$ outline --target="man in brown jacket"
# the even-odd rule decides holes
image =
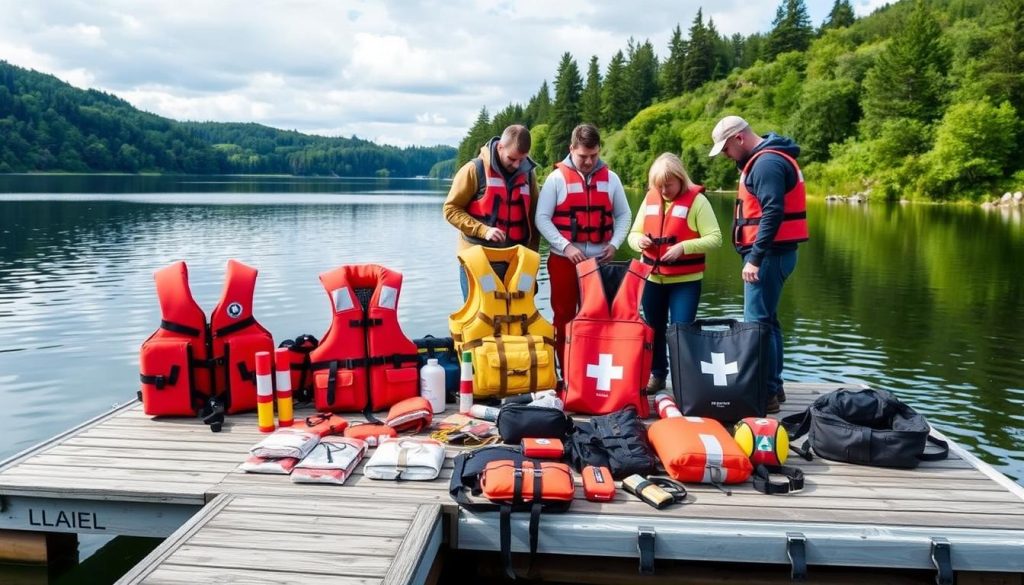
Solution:
[[[461,232],[459,250],[478,244],[490,247],[509,247],[520,244],[537,251],[540,237],[532,224],[537,203],[538,190],[535,172],[536,164],[528,155],[531,148],[531,134],[525,126],[513,125],[506,128],[500,137],[495,137],[481,147],[479,156],[463,165],[456,174],[443,208],[445,219]],[[464,299],[468,294],[467,276],[460,266],[460,282]]]

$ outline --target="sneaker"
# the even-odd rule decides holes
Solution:
[[[781,408],[778,399],[774,396],[768,398],[766,409],[766,414],[775,414],[780,412]]]
[[[652,395],[659,391],[666,389],[666,377],[659,377],[652,375],[649,380],[646,390],[649,395]]]
[[[784,389],[780,387],[776,395],[775,396],[778,403],[782,403],[786,402],[786,395]]]

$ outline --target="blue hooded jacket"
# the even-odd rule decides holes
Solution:
[[[796,171],[791,164],[782,157],[771,152],[761,156],[756,160],[745,179],[746,188],[756,196],[762,208],[762,217],[759,225],[757,238],[752,246],[735,246],[740,255],[748,255],[745,260],[758,267],[765,255],[795,250],[797,246],[796,242],[774,243],[774,238],[782,222],[784,206],[784,195],[797,185],[798,177]],[[760,151],[768,149],[781,151],[796,159],[800,152],[800,148],[792,139],[772,133],[762,136],[763,141],[751,152],[751,156]],[[738,168],[742,171],[750,157],[737,162]]]

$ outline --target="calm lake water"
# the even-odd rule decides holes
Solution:
[[[447,184],[427,180],[325,179],[230,177],[134,177],[0,176],[0,375],[1,459],[134,397],[138,384],[137,351],[160,320],[151,273],[176,259],[188,262],[193,295],[208,312],[217,303],[228,257],[259,267],[254,314],[280,340],[306,332],[321,337],[330,322],[329,304],[316,275],[344,263],[380,263],[405,274],[399,317],[408,336],[447,335],[447,315],[461,304],[454,251],[457,234],[440,215]],[[890,389],[923,412],[938,429],[1019,482],[1024,478],[1024,231],[1020,213],[987,213],[977,208],[873,203],[860,207],[809,202],[811,241],[801,246],[798,265],[786,288],[780,312],[787,343],[786,380],[860,382]],[[710,256],[700,316],[742,316],[740,259],[728,245]],[[711,195],[723,231],[728,229],[732,197]],[[546,275],[540,275],[539,307],[550,318]]]

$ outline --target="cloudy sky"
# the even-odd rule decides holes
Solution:
[[[591,55],[598,55],[603,72],[612,53],[626,47],[627,38],[650,39],[662,58],[672,29],[679,22],[685,32],[701,4],[723,34],[767,31],[779,2],[763,0],[557,0],[420,0],[0,0],[0,59],[55,75],[79,87],[97,88],[119,96],[142,109],[180,120],[247,121],[323,135],[356,135],[382,143],[401,145],[457,144],[483,105],[493,112],[512,102],[525,103],[545,79],[552,80],[562,52],[572,52],[583,72]],[[805,0],[814,24],[819,26],[834,0]],[[852,0],[858,16],[872,12],[884,0]]]

